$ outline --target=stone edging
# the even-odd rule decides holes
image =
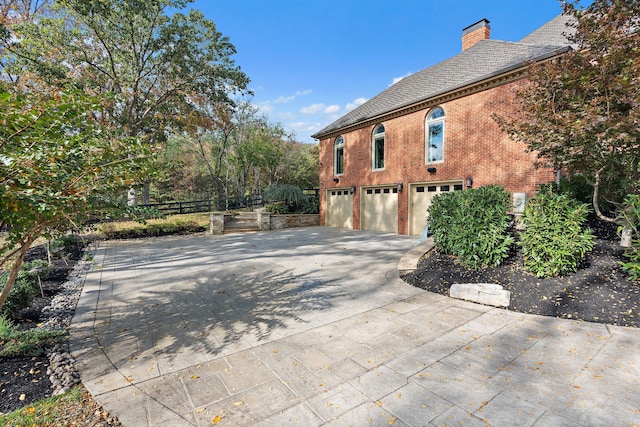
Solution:
[[[449,294],[450,298],[460,299],[477,303],[498,307],[508,307],[510,304],[510,292],[503,289],[501,285],[489,284],[472,283],[470,284],[457,284],[451,286]],[[434,246],[432,237],[416,245],[402,256],[397,267],[400,276],[416,271],[419,260],[427,253],[432,250]]]
[[[419,261],[422,256],[430,251],[434,246],[432,238],[427,238],[426,240],[416,245],[403,255],[398,263],[397,269],[400,275],[408,274],[416,270]]]

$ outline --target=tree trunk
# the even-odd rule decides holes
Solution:
[[[600,176],[605,167],[603,167],[597,171],[595,175],[595,181],[593,187],[593,195],[592,204],[595,212],[598,218],[604,221],[613,223],[617,223],[615,218],[608,217],[603,214],[600,209],[598,201],[599,197],[599,189],[601,181]]]
[[[3,307],[10,293],[12,287],[15,282],[21,266],[22,266],[25,256],[32,243],[35,241],[39,233],[33,233],[27,236],[27,240],[23,243],[19,252],[18,257],[14,263],[11,270],[7,281],[0,295],[0,309]]]
[[[150,201],[150,183],[146,182],[143,186],[141,193],[142,201],[142,205],[145,206],[149,205]]]

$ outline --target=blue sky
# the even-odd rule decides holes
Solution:
[[[250,88],[254,93],[252,101],[274,122],[279,122],[301,142],[315,142],[311,135],[366,100],[381,92],[398,79],[435,64],[460,52],[462,29],[484,18],[490,21],[492,40],[517,41],[562,12],[559,0],[261,0],[197,0],[190,6],[203,12],[231,42],[239,52],[233,58],[251,80]]]

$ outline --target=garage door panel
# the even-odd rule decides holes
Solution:
[[[326,225],[329,226],[344,228],[353,228],[353,202],[353,195],[347,190],[331,190],[327,192],[327,209],[325,221]]]
[[[436,183],[412,184],[410,187],[409,214],[410,218],[409,229],[409,235],[421,235],[426,224],[427,218],[427,210],[435,196],[446,192],[462,190],[462,182],[442,182]]]
[[[363,196],[363,205],[362,209],[363,215],[363,229],[367,230],[397,233],[398,229],[398,199],[397,188],[391,187],[382,187],[378,188],[370,188],[365,190]]]

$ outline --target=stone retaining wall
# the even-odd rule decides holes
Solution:
[[[288,228],[312,226],[320,226],[320,218],[319,214],[283,214],[285,215],[267,213],[263,211],[257,211],[257,221],[260,231],[276,230]],[[223,234],[224,230],[224,224],[228,222],[232,219],[232,215],[219,212],[212,212],[210,215],[210,225],[209,234]]]
[[[320,218],[319,214],[295,214],[287,215],[265,214],[270,216],[270,228],[268,229],[274,230],[297,227],[316,226],[320,225]]]

